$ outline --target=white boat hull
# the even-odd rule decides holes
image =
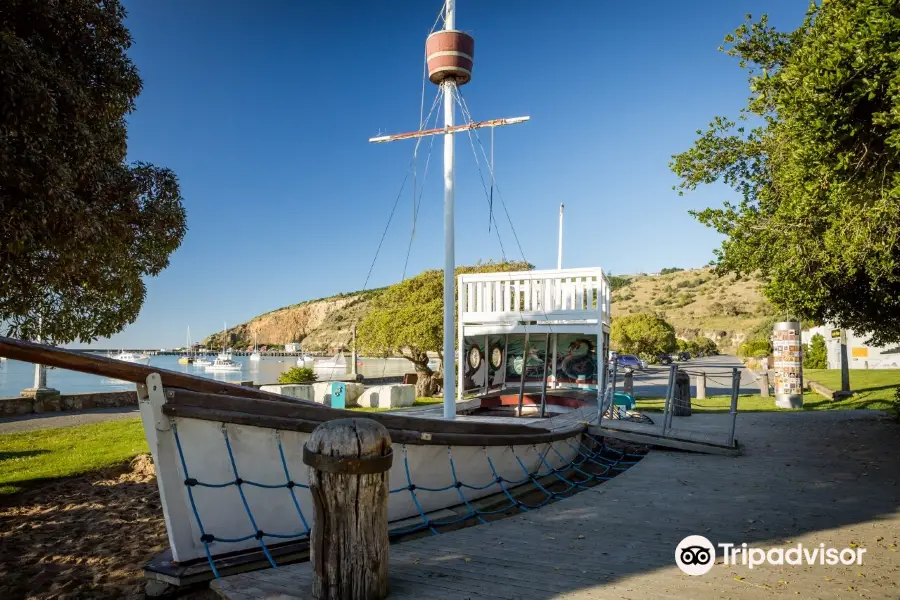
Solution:
[[[153,451],[174,560],[184,561],[207,556],[184,480],[189,477],[205,483],[220,484],[235,481],[221,423],[191,418],[174,417],[188,474],[183,472],[172,429],[159,431],[150,404],[142,403],[141,408],[145,431]],[[298,504],[307,523],[311,525],[313,517],[312,500],[307,485],[307,468],[302,459],[303,447],[311,434],[228,423],[225,427],[238,474],[242,479],[269,485],[287,484],[278,444],[280,440],[290,477],[297,485],[294,490]],[[515,481],[527,476],[522,466],[529,472],[548,470],[533,445],[509,447],[453,446],[451,450],[458,480],[473,486],[485,486],[496,479],[486,456],[490,457],[496,472],[507,481]],[[407,488],[406,462],[413,483],[418,487],[441,488],[453,483],[446,445],[406,445],[406,460],[403,445],[394,443],[394,462],[389,474],[390,489]],[[254,534],[240,496],[235,487],[210,488],[191,486],[194,504],[206,532],[213,532],[219,538],[237,538]],[[307,533],[288,488],[260,488],[246,483],[241,486],[259,530],[284,535]],[[415,496],[423,512],[429,512],[461,503],[459,491],[469,500],[503,492],[498,483],[480,490],[452,488],[437,492],[418,490]],[[551,443],[556,452],[540,444],[536,447],[547,455],[543,459],[555,469],[575,459],[579,436]],[[420,515],[409,489],[389,494],[388,520],[396,521]],[[209,549],[212,555],[259,547],[258,541],[252,538],[241,542],[211,542]],[[270,544],[284,539],[266,538]]]
[[[229,366],[215,365],[214,364],[205,367],[206,372],[237,372],[242,370],[242,365],[227,365]]]

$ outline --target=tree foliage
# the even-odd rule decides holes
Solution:
[[[281,384],[298,384],[311,383],[317,381],[317,376],[313,368],[305,367],[293,367],[279,375],[277,382]]]
[[[633,314],[615,318],[612,323],[610,338],[611,346],[620,352],[643,355],[647,357],[654,357],[660,354],[671,352],[677,348],[674,327],[659,316],[648,314]]]
[[[132,38],[123,23],[125,12],[118,0],[70,0],[66,2],[34,2],[30,0],[4,0],[0,15],[0,213],[0,322],[6,323],[6,334],[27,338],[41,337],[61,343],[112,335],[136,319],[146,294],[142,277],[156,275],[168,265],[170,254],[179,246],[186,230],[184,209],[177,179],[172,171],[141,162],[126,164],[127,140],[126,115],[132,111],[143,82],[126,53]]]
[[[665,275],[674,273],[679,272],[685,270],[682,268],[675,267],[671,267],[669,268],[664,268],[660,270],[659,274],[661,275]]]
[[[773,348],[769,339],[759,337],[750,339],[742,344],[738,347],[738,356],[748,358],[763,358],[772,354]]]
[[[827,369],[827,351],[824,337],[820,334],[816,334],[811,337],[810,343],[803,357],[803,367],[811,369]]]
[[[704,337],[696,337],[698,338],[688,340],[686,339],[678,339],[676,343],[678,352],[686,352],[693,356],[708,356],[717,355],[719,352],[717,344],[711,339]]]
[[[614,292],[625,287],[632,282],[632,278],[625,276],[616,276],[610,273],[608,274],[608,278],[610,285],[610,291]]]
[[[725,40],[724,50],[748,70],[750,97],[738,120],[716,117],[688,151],[674,156],[671,168],[680,178],[679,191],[691,190],[702,184],[722,181],[740,194],[740,201],[694,213],[699,220],[728,237],[717,252],[718,272],[761,273],[767,282],[764,292],[776,307],[800,317],[833,324],[872,336],[874,343],[900,342],[900,65],[900,11],[893,0],[834,0],[811,4],[803,24],[792,33],[780,32],[769,25],[765,16],[756,22],[750,18]]]
[[[387,288],[373,300],[371,308],[358,327],[358,344],[365,352],[377,355],[399,355],[411,361],[418,375],[417,396],[434,396],[440,378],[435,379],[433,371],[428,367],[428,352],[435,352],[441,355],[443,344],[443,270],[428,270]],[[489,262],[473,266],[456,268],[456,275],[467,273],[530,270],[533,266],[523,262]]]

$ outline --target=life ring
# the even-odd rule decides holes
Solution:
[[[490,349],[489,358],[489,362],[491,367],[495,370],[500,370],[503,364],[503,351],[502,347],[498,344],[493,344]]]
[[[484,355],[478,345],[473,345],[467,352],[467,365],[471,371],[477,371],[481,366],[484,359]]]

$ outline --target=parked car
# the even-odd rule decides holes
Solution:
[[[687,361],[691,359],[691,354],[688,352],[681,352],[678,357],[679,362],[680,361]]]
[[[673,361],[672,356],[668,354],[662,354],[657,357],[657,361],[662,365],[670,365]]]
[[[628,354],[620,354],[618,355],[612,355],[610,362],[610,367],[612,367],[614,362],[617,360],[617,368],[621,370],[630,369],[644,370],[646,363],[641,361],[637,356]]]

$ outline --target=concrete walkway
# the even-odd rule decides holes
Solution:
[[[140,417],[138,406],[123,407],[85,410],[80,411],[31,414],[10,417],[0,418],[0,434],[12,433],[72,426],[108,421]]]
[[[391,598],[494,598],[542,600],[548,598],[708,599],[803,598],[900,599],[900,426],[879,413],[866,411],[827,411],[796,413],[748,413],[738,418],[738,434],[746,453],[738,458],[654,450],[634,467],[613,480],[545,508],[488,524],[393,545],[390,554]],[[706,575],[690,576],[682,573],[673,561],[677,544],[688,535],[705,535],[713,544],[726,543],[762,548],[787,547],[866,548],[862,565],[724,566],[720,551],[716,564]],[[238,575],[212,583],[222,596],[235,600],[308,597],[309,562],[275,569]],[[700,414],[689,418],[711,427],[728,415]]]

